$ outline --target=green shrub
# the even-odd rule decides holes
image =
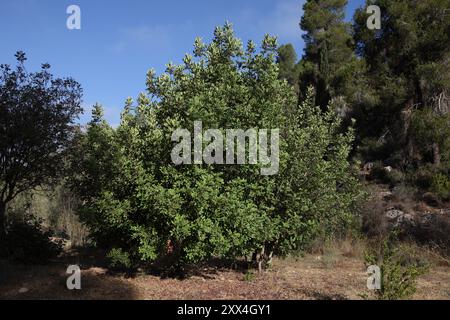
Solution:
[[[405,181],[405,177],[404,173],[399,170],[395,169],[393,169],[389,172],[387,172],[387,178],[389,182],[390,185],[397,185],[402,183]]]
[[[414,111],[411,124],[410,132],[416,148],[428,162],[432,162],[436,159],[433,159],[432,150],[434,144],[438,146],[441,159],[443,163],[450,161],[450,113],[443,115],[438,115],[430,108],[424,108],[426,109]]]
[[[385,183],[385,184],[389,183],[388,174],[388,172],[384,169],[384,165],[381,161],[373,162],[373,166],[370,172],[369,179],[370,180],[374,180],[380,183]]]
[[[375,245],[376,249],[373,248],[367,253],[365,258],[367,266],[372,265],[376,265],[380,267],[381,273],[381,289],[375,292],[376,298],[380,300],[394,300],[407,299],[413,296],[416,291],[416,286],[417,278],[427,272],[429,266],[420,257],[414,247],[406,245],[398,245],[386,239],[381,245]]]
[[[252,270],[248,270],[244,275],[243,281],[244,280],[246,282],[252,282],[255,278],[255,274]]]
[[[132,267],[132,263],[130,258],[129,253],[123,251],[122,249],[118,248],[112,248],[107,255],[108,259],[109,258],[110,262],[109,264],[112,269],[119,270],[127,270],[131,268]]]
[[[416,185],[426,192],[432,192],[436,196],[444,200],[450,200],[450,181],[449,168],[444,162],[442,165],[438,167],[430,165],[425,165],[421,167],[413,174],[412,173],[411,183]]]
[[[85,134],[81,134],[73,162],[73,184],[84,204],[81,216],[97,242],[112,248],[122,248],[133,261],[151,262],[171,256],[174,264],[204,261],[212,257],[231,258],[246,256],[258,251],[265,258],[274,253],[285,254],[303,247],[319,234],[331,236],[345,230],[354,218],[354,205],[359,200],[360,188],[348,160],[354,132],[342,133],[341,121],[331,109],[325,112],[314,105],[313,90],[309,90],[308,98],[299,105],[292,87],[278,78],[279,71],[276,61],[277,42],[274,38],[266,36],[259,52],[253,42],[249,42],[246,49],[235,37],[231,25],[216,28],[211,44],[205,44],[198,38],[195,43],[194,56],[187,55],[180,66],[169,65],[165,73],[157,77],[153,70],[148,73],[147,84],[149,95],[140,94],[136,107],[132,101],[127,102],[119,127],[112,129],[102,118],[98,106]],[[262,165],[175,165],[170,158],[174,144],[170,139],[175,129],[184,128],[192,132],[195,121],[201,121],[204,129],[280,129],[279,174],[261,176]]]
[[[370,174],[369,179],[374,180],[375,180],[380,183],[387,184],[391,185],[389,186],[394,186],[402,183],[405,181],[405,177],[404,173],[399,170],[391,168],[389,171],[385,166],[384,166],[382,162],[375,162]]]
[[[379,159],[385,159],[390,155],[390,151],[387,145],[383,142],[378,139],[370,138],[363,138],[359,143],[357,147],[357,152],[359,156],[367,161],[373,161]]]
[[[450,179],[449,175],[446,175],[442,173],[437,173],[432,176],[431,181],[431,186],[430,188],[432,192],[433,192],[443,199],[448,200],[450,200]]]

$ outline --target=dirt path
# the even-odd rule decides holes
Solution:
[[[361,299],[360,294],[368,292],[366,288],[366,276],[362,262],[352,258],[346,258],[331,262],[325,260],[320,256],[308,256],[297,261],[293,259],[283,260],[275,260],[273,268],[261,275],[245,276],[241,271],[201,269],[199,274],[184,280],[166,279],[150,275],[141,275],[131,278],[120,275],[111,275],[105,268],[91,267],[82,270],[82,290],[70,291],[66,289],[66,266],[62,264],[38,267],[18,267],[8,270],[8,277],[0,286],[0,299],[188,299],[253,299],[257,300],[276,299]],[[450,267],[434,267],[430,273],[420,278],[417,292],[414,299],[450,299]]]

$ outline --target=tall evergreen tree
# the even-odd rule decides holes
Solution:
[[[436,115],[447,113],[449,108],[450,76],[450,6],[449,0],[431,0],[427,1],[411,0],[378,0],[367,1],[366,5],[375,4],[381,8],[381,30],[370,30],[365,26],[368,16],[364,7],[356,11],[354,26],[358,54],[366,59],[368,66],[367,79],[372,89],[372,104],[362,105],[357,117],[362,128],[370,128],[370,131],[360,133],[376,139],[386,136],[389,154],[396,153],[398,158],[404,159],[411,158],[415,152],[413,137],[417,134],[411,131],[410,121],[416,111],[428,108],[434,110]],[[431,142],[434,155],[434,163],[439,164],[442,145]],[[443,133],[436,133],[439,137]]]
[[[348,82],[355,77],[351,76],[358,63],[354,54],[350,25],[344,22],[344,11],[347,1],[345,0],[308,0],[304,6],[304,13],[299,26],[306,32],[303,36],[306,46],[300,69],[300,94],[303,99],[309,85],[313,85],[316,90],[316,104],[325,109],[332,99],[343,95],[352,96],[348,91]]]
[[[298,94],[299,86],[299,65],[297,61],[297,54],[292,44],[287,44],[279,47],[278,52],[277,61],[279,68],[279,78],[284,79],[291,85],[295,88],[296,93]]]

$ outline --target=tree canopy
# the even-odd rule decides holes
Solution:
[[[16,56],[18,64],[15,68],[5,65],[0,65],[0,238],[4,238],[6,230],[6,205],[20,193],[50,182],[62,169],[64,153],[73,136],[74,130],[74,122],[81,111],[81,97],[82,91],[80,85],[71,78],[64,79],[54,78],[50,72],[50,65],[44,63],[40,71],[33,73],[27,71],[25,67],[26,58],[24,52],[18,52]]]
[[[274,252],[283,254],[303,248],[315,236],[327,229],[327,234],[338,233],[352,222],[352,209],[358,199],[356,181],[347,158],[351,148],[352,133],[342,134],[338,132],[340,122],[333,112],[323,112],[313,104],[311,91],[306,101],[298,107],[296,94],[285,81],[279,79],[279,70],[276,60],[277,44],[274,38],[266,36],[259,51],[255,43],[249,41],[245,49],[235,36],[230,24],[216,28],[212,42],[207,45],[199,39],[195,40],[194,55],[186,55],[181,65],[168,65],[165,73],[156,77],[154,70],[148,73],[147,86],[148,92],[139,96],[136,104],[129,100],[124,110],[120,126],[115,130],[96,117],[89,125],[87,134],[80,137],[79,146],[84,152],[78,154],[74,169],[77,174],[73,183],[84,201],[82,218],[90,226],[96,241],[113,249],[110,255],[117,255],[121,252],[135,262],[148,261],[169,257],[178,263],[200,261],[213,257],[237,257],[259,252],[264,258]],[[171,160],[171,134],[178,128],[192,129],[196,120],[202,120],[204,128],[280,129],[280,166],[278,175],[261,176],[258,165],[174,165]]]
[[[364,80],[368,85],[364,93],[367,98],[365,102],[355,107],[355,116],[358,121],[358,130],[361,137],[369,137],[378,139],[383,136],[386,141],[386,153],[394,153],[396,157],[411,162],[422,147],[418,141],[422,140],[417,135],[417,126],[411,126],[411,120],[416,111],[423,115],[422,109],[431,109],[437,117],[444,117],[450,109],[449,97],[450,93],[450,3],[445,0],[419,1],[400,0],[396,1],[378,0],[369,2],[379,6],[382,14],[381,30],[369,30],[366,26],[367,14],[363,8],[356,11],[354,19],[354,35],[358,55],[366,61],[367,69]],[[429,133],[436,132],[434,139],[428,135],[430,145],[435,142],[435,163],[439,164],[440,155],[446,156],[449,150],[445,148],[445,144],[439,136],[448,134],[448,120],[447,125],[441,126],[440,133],[429,127]],[[426,113],[430,118],[433,113]]]
[[[304,14],[301,20],[300,25],[301,29],[305,32],[302,36],[305,42],[305,50],[304,55],[300,63],[300,88],[301,98],[305,97],[308,87],[312,85],[315,89],[315,103],[325,109],[333,98],[342,97],[349,99],[352,94],[348,92],[351,86],[358,64],[353,48],[353,41],[351,33],[351,25],[343,20],[345,16],[344,12],[347,0],[308,0],[304,6]]]

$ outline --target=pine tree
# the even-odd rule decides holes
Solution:
[[[377,0],[367,1],[366,5],[374,4],[379,6],[382,14],[381,30],[370,30],[365,26],[368,16],[364,7],[357,11],[354,18],[354,28],[358,54],[364,58],[368,65],[367,80],[372,89],[372,103],[360,105],[357,117],[361,130],[359,134],[377,140],[386,135],[386,143],[384,149],[398,158],[411,160],[418,149],[422,149],[423,144],[411,125],[416,110],[432,109],[437,116],[442,116],[450,110],[450,2],[446,0],[421,1],[417,0]],[[429,152],[433,154],[431,161],[439,165],[441,154],[445,156],[442,143],[437,143],[442,133],[437,132],[435,141],[426,143],[433,146]],[[421,111],[419,115],[430,113]]]
[[[351,96],[348,84],[354,77],[350,75],[355,72],[359,67],[354,53],[350,25],[344,22],[344,11],[347,1],[345,0],[308,0],[304,6],[304,14],[301,20],[300,27],[306,32],[303,36],[306,46],[300,69],[300,96],[304,99],[308,86],[313,85],[316,91],[316,103],[324,109],[332,99],[341,96]]]
[[[297,61],[297,54],[292,44],[287,44],[279,47],[278,52],[277,62],[279,67],[279,79],[285,79],[289,84],[293,86],[298,95],[299,89],[299,65]]]

